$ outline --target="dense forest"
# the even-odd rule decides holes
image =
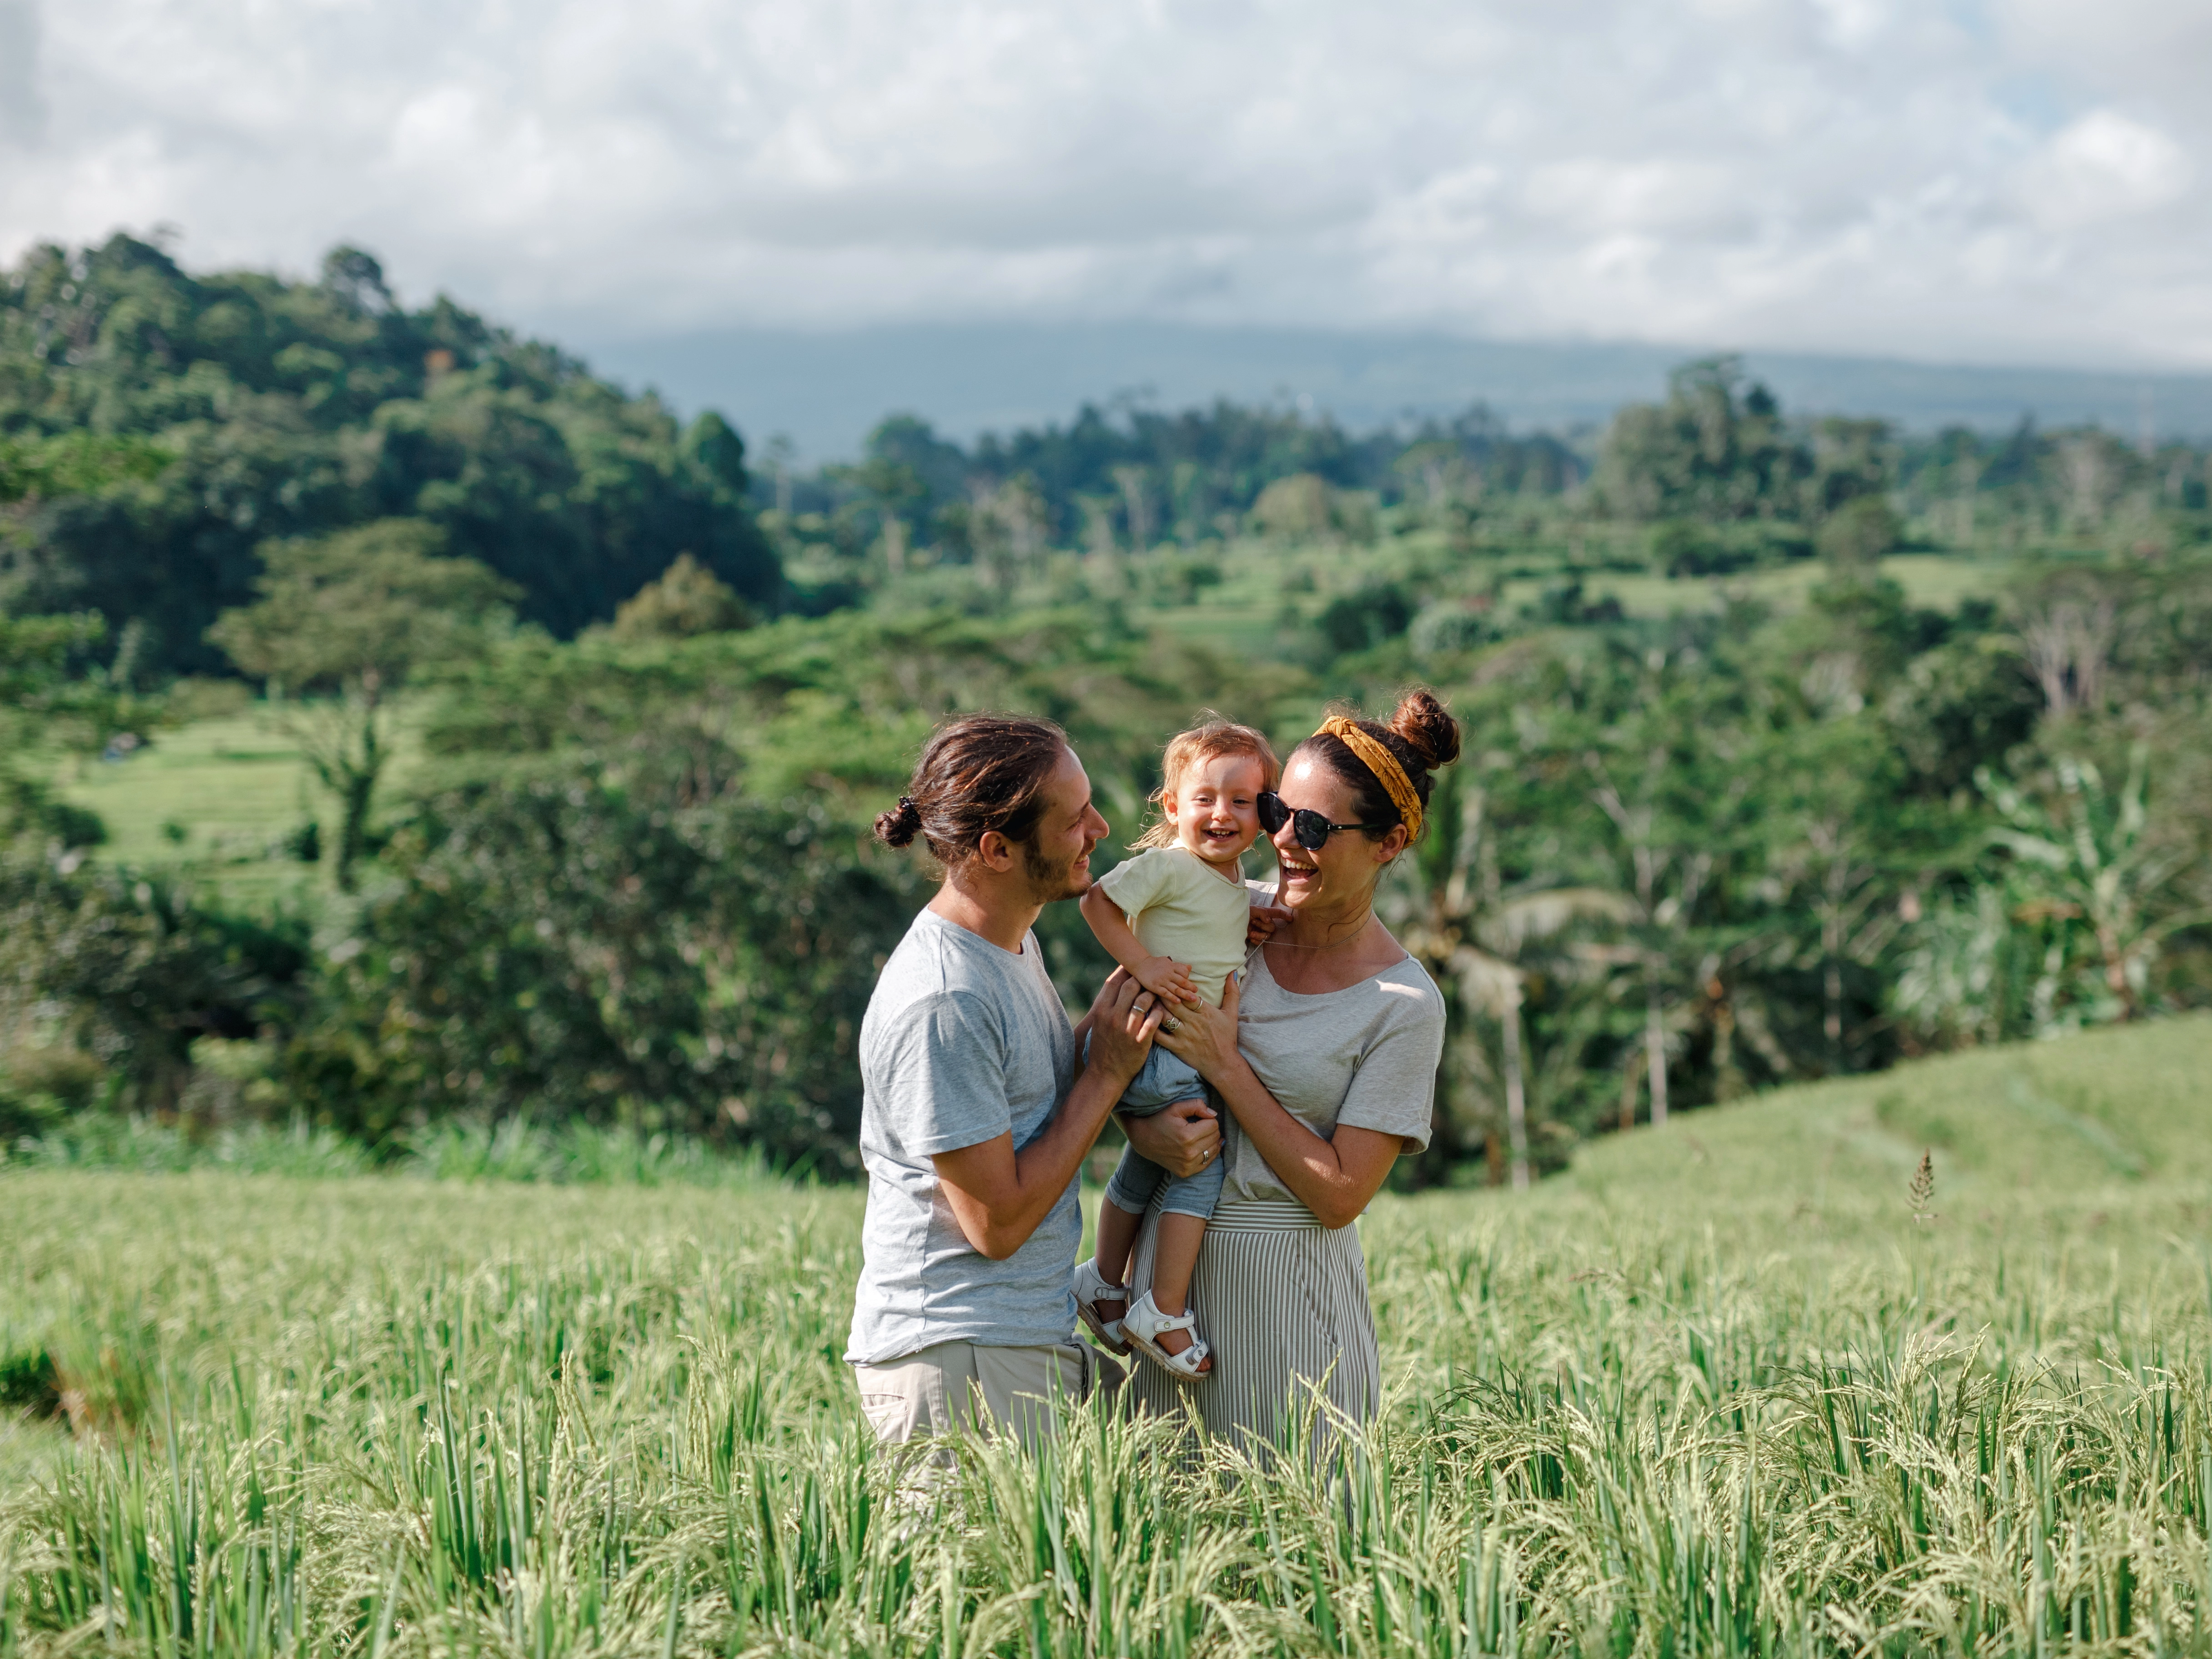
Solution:
[[[854,1167],[856,1028],[877,969],[928,889],[928,872],[866,836],[933,720],[957,708],[1032,709],[1068,726],[1122,843],[1134,838],[1164,738],[1206,707],[1297,737],[1332,699],[1376,702],[1416,678],[1447,695],[1469,734],[1424,845],[1394,872],[1389,917],[1453,1003],[1435,1149],[1406,1179],[1518,1178],[1559,1165],[1579,1138],[1794,1078],[1877,1070],[1902,1055],[2138,1018],[2212,1000],[2212,471],[2203,447],[2130,445],[2097,429],[1905,434],[1877,421],[1796,417],[1724,359],[1694,363],[1598,434],[1512,434],[1484,414],[1358,434],[1290,408],[1084,409],[1071,423],[954,443],[912,415],[884,420],[857,462],[799,472],[706,414],[690,423],[447,301],[402,310],[367,254],[335,251],[317,283],[183,273],[160,249],[119,236],[99,250],[33,252],[0,287],[0,1134],[40,1132],[82,1110],[319,1122],[387,1147],[439,1121],[584,1118],[750,1145],[830,1172]],[[320,780],[316,815],[253,854],[299,870],[282,902],[243,902],[210,856],[126,867],[65,781],[80,757],[155,748],[223,696],[254,696]],[[1085,1000],[1105,963],[1069,906],[1041,926],[1063,993]]]
[[[334,249],[313,284],[247,272],[191,277],[157,246],[120,234],[97,249],[39,248],[0,278],[0,607],[15,615],[90,611],[104,617],[129,674],[155,678],[228,666],[204,635],[220,611],[249,598],[264,544],[404,515],[434,526],[451,553],[475,558],[518,585],[520,615],[562,635],[611,615],[617,604],[688,551],[745,598],[767,602],[779,589],[775,564],[748,512],[743,444],[711,413],[684,427],[654,398],[626,396],[550,345],[519,339],[445,298],[414,313],[395,304],[375,259],[353,248]]]

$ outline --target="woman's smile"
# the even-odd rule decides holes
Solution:
[[[1371,843],[1358,830],[1333,834],[1319,851],[1309,849],[1297,842],[1292,824],[1287,822],[1270,838],[1279,868],[1279,895],[1293,906],[1318,899],[1329,883],[1323,868],[1343,866],[1347,860],[1362,864],[1371,863]],[[1293,764],[1279,793],[1285,808],[1316,811],[1332,823],[1346,823],[1358,817],[1350,790],[1329,771],[1309,759]]]

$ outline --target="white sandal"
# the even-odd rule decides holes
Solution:
[[[1073,1286],[1079,1319],[1102,1345],[1118,1356],[1126,1356],[1131,1352],[1125,1333],[1125,1319],[1105,1320],[1097,1309],[1096,1303],[1103,1299],[1119,1300],[1126,1305],[1130,1298],[1127,1286],[1107,1282],[1096,1267],[1094,1257],[1079,1261],[1074,1268]]]
[[[1209,1344],[1194,1334],[1195,1316],[1188,1312],[1175,1316],[1165,1316],[1158,1307],[1149,1289],[1130,1309],[1122,1323],[1124,1334],[1131,1346],[1182,1382],[1207,1381],[1212,1372],[1197,1369],[1210,1355]],[[1189,1345],[1180,1352],[1170,1352],[1158,1345],[1158,1335],[1170,1329],[1193,1333]]]

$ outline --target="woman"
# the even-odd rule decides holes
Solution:
[[[1352,1421],[1371,1419],[1379,1402],[1380,1363],[1356,1221],[1401,1156],[1425,1147],[1446,1015],[1442,994],[1373,913],[1374,894],[1383,871],[1419,836],[1436,769],[1458,756],[1458,728],[1432,694],[1407,693],[1387,724],[1334,717],[1290,755],[1279,793],[1263,810],[1279,865],[1279,922],[1218,1009],[1182,1010],[1158,1037],[1205,1078],[1236,1127],[1224,1137],[1228,1175],[1193,1278],[1192,1306],[1216,1361],[1211,1378],[1182,1384],[1146,1365],[1132,1379],[1139,1404],[1165,1413],[1187,1398],[1212,1434],[1273,1442],[1285,1403],[1302,1410],[1309,1384]],[[1149,1221],[1131,1276],[1133,1289],[1150,1284],[1152,1230]]]

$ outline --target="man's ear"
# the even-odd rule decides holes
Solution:
[[[1016,862],[1015,846],[999,830],[988,830],[981,836],[977,843],[977,856],[991,869],[1003,872],[1012,869]]]

